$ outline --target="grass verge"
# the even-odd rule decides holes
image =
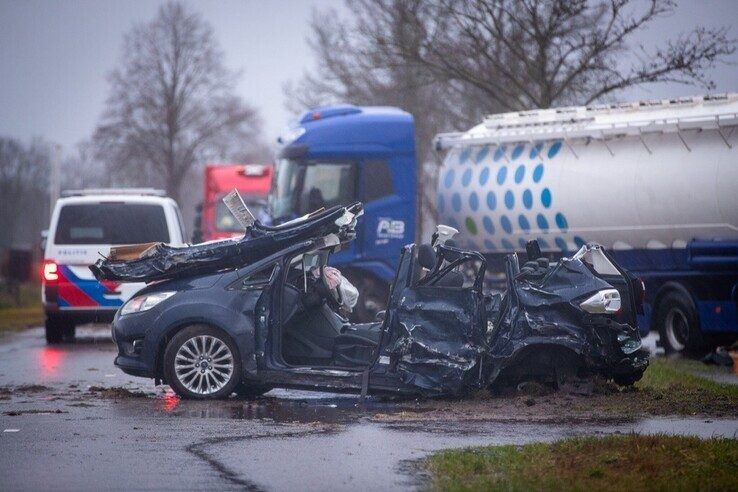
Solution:
[[[44,325],[44,315],[40,297],[40,286],[36,283],[30,282],[20,285],[19,294],[17,297],[4,289],[0,293],[0,331],[14,330],[34,326]]]
[[[510,491],[545,490],[644,490],[732,490],[735,486],[735,471],[738,467],[738,441],[733,439],[715,439],[702,440],[694,437],[625,435],[600,438],[572,438],[552,443],[538,443],[521,446],[496,446],[440,452],[427,459],[426,464],[432,478],[433,489],[454,491],[475,490],[506,490]]]
[[[0,331],[5,331],[21,329],[33,326],[39,326],[44,324],[44,316],[43,309],[40,303],[34,306],[11,308],[4,308],[0,309]]]
[[[627,416],[656,415],[692,415],[707,414],[715,416],[738,415],[738,385],[719,383],[694,373],[697,362],[679,359],[654,358],[651,362],[642,379],[635,385],[635,389],[617,389],[613,386],[606,387],[591,398],[578,401],[576,406],[578,411],[585,412],[590,408],[601,409],[603,413]]]

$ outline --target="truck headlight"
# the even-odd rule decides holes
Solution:
[[[121,309],[120,314],[121,316],[133,313],[142,312],[151,309],[163,301],[173,296],[176,292],[160,292],[158,293],[148,294],[135,297],[126,302]]]
[[[599,291],[581,303],[580,304],[580,308],[589,313],[594,314],[613,314],[620,310],[621,306],[621,298],[619,292],[615,289],[604,289]]]

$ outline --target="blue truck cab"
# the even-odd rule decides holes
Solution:
[[[412,115],[397,108],[383,107],[362,107],[351,105],[335,105],[311,109],[302,114],[279,139],[280,146],[276,163],[276,172],[269,198],[268,213],[274,223],[279,224],[322,208],[359,201],[364,203],[364,214],[357,231],[357,239],[340,252],[332,256],[332,262],[362,293],[353,314],[357,320],[371,320],[386,301],[389,282],[394,276],[400,249],[406,244],[415,240],[416,206],[416,168],[414,123]]]

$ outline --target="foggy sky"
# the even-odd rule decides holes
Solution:
[[[121,1],[74,0],[54,1],[0,0],[0,135],[27,139],[37,136],[62,145],[65,153],[72,151],[75,144],[90,136],[101,113],[108,90],[106,75],[119,60],[123,34],[136,22],[148,21],[154,16],[161,2],[137,0]],[[342,4],[336,0],[205,0],[189,2],[189,6],[205,15],[226,55],[226,63],[231,69],[243,71],[237,90],[245,100],[259,109],[268,143],[272,144],[291,116],[284,107],[282,83],[299,78],[303,71],[314,67],[314,60],[305,40],[309,32],[311,8],[333,5],[340,9]],[[691,29],[698,24],[713,27],[729,24],[738,18],[738,0],[682,0],[676,14],[670,18],[658,20],[640,39],[647,46],[662,39]],[[618,95],[620,99],[651,98],[702,93],[701,88],[662,85]],[[718,85],[716,92],[738,91],[738,65],[720,67],[712,74]],[[731,35],[738,38],[738,28],[732,27]]]

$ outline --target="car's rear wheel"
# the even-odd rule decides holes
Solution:
[[[698,355],[706,351],[707,345],[701,333],[696,311],[692,301],[685,294],[678,292],[667,293],[659,303],[656,314],[656,323],[660,337],[660,343],[666,354],[682,353]]]
[[[164,371],[167,382],[177,394],[183,398],[196,399],[215,399],[227,397],[233,393],[241,381],[241,357],[235,344],[229,336],[219,329],[206,325],[192,325],[178,332],[167,345],[164,357]]]
[[[615,375],[612,380],[618,385],[621,386],[631,386],[641,379],[644,373],[643,369],[635,372]]]

